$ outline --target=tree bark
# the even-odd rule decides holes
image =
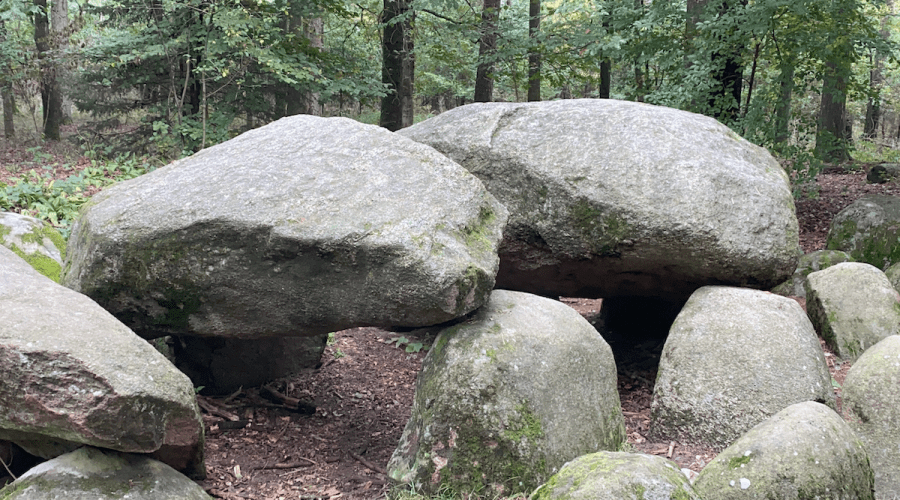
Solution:
[[[795,68],[795,62],[792,60],[786,60],[780,65],[779,86],[779,96],[775,112],[774,142],[777,149],[783,150],[787,144],[790,137],[790,123],[791,117],[792,95],[794,84],[793,80]]]
[[[872,56],[872,68],[870,71],[870,82],[869,95],[867,100],[866,113],[863,136],[870,139],[875,139],[877,135],[877,128],[882,115],[881,102],[881,89],[884,83],[883,69],[885,56],[877,53]],[[881,21],[880,36],[888,41],[890,35],[889,26],[889,16],[884,16]],[[890,12],[893,12],[893,0],[888,0],[885,2]]]
[[[413,124],[413,81],[414,70],[412,26],[412,14],[409,0],[384,0],[382,19],[384,26],[382,41],[382,82],[387,88],[387,94],[382,98],[381,107],[380,126],[395,131]]]
[[[537,37],[540,30],[541,12],[541,0],[529,0],[529,35],[530,43],[528,53],[528,86],[527,101],[532,102],[541,100],[541,73],[542,61]]]
[[[51,36],[47,0],[34,0],[36,11],[33,18],[35,44],[40,62],[41,82],[42,115],[44,134],[44,138],[48,140],[60,140],[60,127],[62,120],[62,99],[55,73],[55,69],[51,54]]]
[[[851,137],[848,133],[846,110],[846,101],[847,83],[851,73],[849,47],[841,47],[842,55],[834,54],[831,60],[826,61],[817,127],[815,153],[819,159],[829,162],[838,162],[845,161],[850,158],[849,151]]]
[[[65,65],[65,52],[68,47],[69,28],[68,7],[68,0],[52,0],[50,16],[52,39],[52,47],[55,54],[54,63],[55,78],[60,100],[60,112],[63,123],[71,122],[72,118],[71,113],[72,104],[65,94],[64,85],[69,73]]]
[[[12,68],[11,61],[4,60],[1,64],[0,71],[3,71],[3,75],[0,79],[0,97],[2,99],[4,130],[4,136],[7,138],[15,138],[14,116],[15,110],[15,103],[12,88]],[[4,19],[0,19],[0,44],[6,43],[7,39],[7,32]]]
[[[474,102],[492,102],[493,87],[494,83],[493,75],[494,63],[492,59],[496,49],[496,43],[498,35],[498,27],[497,22],[500,6],[500,0],[484,0],[482,14],[482,29],[479,46],[479,62],[476,72]]]

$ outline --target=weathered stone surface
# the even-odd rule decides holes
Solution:
[[[806,298],[806,291],[805,286],[807,277],[810,273],[822,270],[842,262],[851,262],[853,259],[845,252],[833,250],[819,250],[801,256],[794,274],[785,282],[771,290],[774,293],[785,296],[793,296]]]
[[[852,428],[864,443],[875,475],[875,500],[900,500],[900,336],[892,335],[867,350],[853,365],[848,373],[843,386],[843,407]]]
[[[498,265],[497,248],[507,216],[506,210],[488,193],[478,179],[433,149],[379,128],[347,119],[292,115],[132,180],[123,182],[96,195],[71,232],[64,284],[91,297],[145,338],[174,335],[250,338],[316,335],[360,325],[428,326],[452,320],[479,307],[490,294]]]
[[[39,465],[0,490],[0,499],[7,500],[212,500],[200,486],[163,463],[144,456],[99,450],[95,448],[84,447]]]
[[[662,353],[651,406],[651,438],[709,444],[722,449],[761,421],[792,404],[812,400],[835,404],[830,377],[823,352],[810,321],[796,301],[770,293],[747,289],[709,286],[696,290],[674,322]]]
[[[833,218],[826,242],[826,249],[844,251],[850,254],[854,261],[868,263],[882,270],[894,263],[900,262],[900,197],[884,195],[865,195],[842,210]]]
[[[887,277],[894,289],[900,291],[900,272],[900,263],[896,264],[893,264],[884,271],[885,276]]]
[[[79,443],[129,452],[151,453],[178,469],[194,475],[203,475],[203,426],[190,380],[147,343],[88,298],[61,286],[40,274],[5,247],[0,247],[0,402],[0,438],[15,442],[31,453],[48,458],[70,450]]]
[[[807,312],[815,328],[837,355],[846,360],[854,361],[867,349],[890,335],[900,333],[900,296],[882,271],[868,264],[860,263],[844,263],[810,274],[807,278]]]
[[[693,485],[696,492],[705,500],[806,500],[813,499],[872,500],[873,473],[863,444],[841,417],[830,408],[815,402],[805,402],[791,405],[749,431],[721,453],[701,471]]]
[[[617,452],[599,452],[580,457],[568,463],[546,483],[540,487],[530,496],[530,500],[700,500],[685,476],[680,472],[676,464],[661,457],[648,455]]]
[[[883,163],[873,166],[867,173],[866,178],[869,183],[884,183],[892,181],[900,177],[900,164],[894,163]]]
[[[470,491],[484,487],[505,495],[529,491],[545,481],[566,462],[589,452],[617,449],[624,440],[624,423],[616,386],[616,369],[611,349],[584,318],[560,302],[523,293],[497,290],[474,316],[441,332],[428,354],[418,379],[411,418],[387,467],[390,478],[428,493],[443,489]]]
[[[556,297],[654,296],[684,301],[696,288],[709,284],[743,285],[767,289],[784,281],[794,271],[799,254],[798,227],[789,182],[785,172],[766,150],[753,145],[711,118],[663,107],[612,100],[585,99],[535,103],[485,103],[458,107],[397,133],[434,147],[473,172],[510,211],[510,222],[504,233],[497,287]]]
[[[175,340],[175,365],[190,377],[194,385],[204,387],[203,394],[224,394],[233,392],[241,387],[254,387],[275,379],[296,373],[306,368],[315,367],[319,362],[326,345],[327,333],[319,336],[266,338],[249,340],[224,338],[183,337]]]
[[[66,242],[57,230],[38,219],[10,212],[0,212],[0,245],[7,247],[41,273],[57,282],[60,278],[60,273],[65,255]]]

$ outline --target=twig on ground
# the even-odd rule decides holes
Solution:
[[[198,395],[197,398],[198,405],[210,414],[221,417],[230,421],[235,422],[241,420],[238,416],[214,404],[214,403],[203,396]]]
[[[355,453],[351,451],[348,451],[351,457],[358,461],[363,465],[373,471],[381,474],[386,476],[387,475],[385,470],[375,465],[366,459]]]
[[[303,460],[309,463],[292,462],[288,463],[278,463],[271,465],[265,465],[261,467],[256,468],[256,470],[269,469],[290,469],[307,467],[314,466],[318,466],[319,464],[312,460],[303,457],[299,457],[299,460]]]
[[[669,445],[666,457],[670,459],[672,458],[674,449],[676,444],[675,441],[671,441]]]
[[[8,464],[1,458],[0,459],[0,463],[12,479],[15,481],[17,478],[11,471],[9,468]]]

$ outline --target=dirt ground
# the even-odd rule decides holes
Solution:
[[[416,337],[413,333],[396,333],[374,328],[359,328],[337,332],[317,368],[269,384],[270,391],[249,387],[228,397],[199,397],[207,427],[206,456],[208,478],[200,483],[214,498],[273,500],[300,499],[382,499],[392,488],[383,471],[410,415],[415,383],[427,347],[411,353],[406,347],[420,343],[428,347],[433,339]],[[629,443],[635,451],[669,457],[686,469],[698,471],[715,456],[715,450],[686,443],[648,441],[649,407],[663,340],[652,340],[616,351],[619,390]],[[899,194],[897,184],[867,185],[862,171],[848,173],[838,170],[818,176],[818,196],[796,202],[803,250],[807,252],[823,248],[830,221],[837,212],[865,193]],[[0,182],[46,162],[34,152],[2,147],[0,155]],[[593,322],[597,320],[601,301],[575,298],[560,299]],[[826,349],[827,361],[839,385],[851,364],[842,362]],[[82,160],[74,164],[82,168],[87,164]],[[0,470],[0,486],[4,481],[4,471]]]

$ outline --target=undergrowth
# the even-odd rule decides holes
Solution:
[[[26,171],[20,176],[11,178],[9,183],[0,187],[0,210],[17,212],[47,221],[59,230],[64,238],[68,238],[71,224],[77,217],[80,209],[93,192],[118,182],[134,178],[153,170],[157,167],[149,158],[127,155],[117,158],[92,158],[90,166],[64,179],[53,179],[54,168],[62,168],[47,165]]]

